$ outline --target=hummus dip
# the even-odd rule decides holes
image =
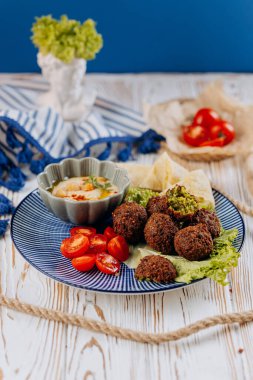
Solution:
[[[111,183],[108,179],[104,177],[92,176],[84,176],[82,177],[77,177],[67,178],[59,182],[54,183],[53,186],[48,189],[54,196],[68,199],[78,201],[100,200],[118,193],[118,187]]]

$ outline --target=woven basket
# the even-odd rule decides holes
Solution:
[[[221,148],[217,147],[211,147],[207,152],[207,149],[203,150],[200,148],[198,151],[194,152],[191,151],[186,148],[185,151],[178,151],[176,152],[169,148],[167,144],[166,143],[162,143],[162,149],[166,151],[171,155],[175,155],[179,157],[184,160],[197,161],[207,162],[218,161],[233,157],[236,154],[238,154],[238,151],[235,152]]]
[[[171,154],[176,155],[185,160],[198,161],[206,162],[217,161],[229,158],[234,156],[243,152],[241,145],[241,141],[236,139],[235,141],[226,146],[222,147],[191,147],[184,143],[181,137],[181,133],[174,133],[174,138],[180,141],[180,145],[174,145],[170,135],[174,132],[170,132],[166,137],[168,142],[163,143],[163,149],[167,150]],[[177,101],[183,107],[194,103],[194,99],[188,98],[174,99],[166,103],[168,104]],[[245,148],[244,151],[245,154]]]
[[[224,92],[220,83],[212,83],[196,98],[184,98],[174,99],[154,105],[147,103],[143,104],[144,117],[147,123],[157,131],[166,137],[166,143],[163,144],[163,149],[167,150],[170,154],[176,155],[185,160],[200,161],[208,162],[221,160],[232,157],[239,154],[246,154],[251,151],[251,144],[253,147],[253,106],[246,106],[227,96]],[[182,140],[182,130],[179,126],[190,124],[194,115],[198,109],[208,107],[212,108],[224,119],[230,122],[235,126],[236,134],[235,140],[229,144],[223,147],[190,147]]]

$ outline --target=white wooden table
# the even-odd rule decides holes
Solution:
[[[146,345],[125,341],[58,323],[50,322],[0,307],[0,380],[31,379],[39,379],[129,380],[180,379],[184,380],[213,379],[253,379],[253,324],[237,327],[214,328],[178,342],[159,346]],[[209,280],[173,292],[142,296],[103,295],[75,289],[58,283],[46,277],[27,264],[15,249],[12,243],[9,232],[0,242],[0,291],[9,297],[16,297],[22,301],[71,313],[78,313],[87,317],[109,322],[116,325],[151,332],[163,332],[173,330],[202,318],[222,313],[253,309],[253,244],[252,240],[253,222],[251,218],[244,216],[247,236],[238,268],[234,269],[229,278],[232,286],[222,287]],[[209,81],[222,75],[158,75],[89,75],[86,81],[98,87],[99,94],[140,111],[143,98],[157,101],[178,97],[193,97]],[[191,167],[203,168],[213,180],[233,196],[251,204],[252,199],[248,192],[244,171],[244,162],[240,157],[210,164],[198,163],[190,163]],[[228,91],[245,102],[253,102],[253,75],[225,75],[225,84]],[[36,187],[35,178],[31,176],[24,189],[18,193],[12,193],[0,188],[0,190],[13,199],[15,206],[30,191]],[[0,84],[14,79],[18,77],[1,75]],[[152,161],[154,156],[142,156],[139,161]]]

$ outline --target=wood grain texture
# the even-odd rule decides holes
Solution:
[[[164,379],[195,380],[202,379],[209,380],[252,379],[253,369],[253,324],[237,327],[225,327],[203,332],[182,341],[157,347],[124,341],[72,327],[35,318],[2,308],[0,312],[0,379],[64,379],[107,380]],[[230,286],[224,288],[209,280],[173,292],[142,296],[130,296],[106,295],[82,291],[59,284],[47,278],[28,265],[16,251],[11,241],[9,233],[0,242],[0,290],[9,297],[17,297],[22,301],[75,313],[121,326],[153,332],[161,332],[176,329],[199,319],[221,313],[253,309],[253,258],[252,253],[253,243],[253,225],[252,218],[244,217],[247,236],[238,268],[234,269],[229,277]],[[96,86],[100,95],[141,111],[142,100],[160,101],[177,97],[194,97],[207,82],[222,77],[221,75],[157,75],[91,75],[87,77],[88,84]],[[212,180],[233,196],[252,205],[252,198],[248,192],[244,168],[244,158],[237,157],[225,161],[208,164],[184,162],[190,168],[203,168]],[[253,102],[253,75],[223,75],[226,89],[233,95],[247,103]],[[15,206],[30,191],[36,187],[36,182],[32,176],[21,193],[15,194],[2,189],[4,193],[13,199]],[[0,83],[19,82],[25,75],[1,75]],[[153,162],[155,155],[138,157],[139,162]]]

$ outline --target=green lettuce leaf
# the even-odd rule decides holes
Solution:
[[[159,193],[149,189],[145,189],[137,187],[130,187],[126,196],[125,201],[131,202],[135,202],[139,204],[145,208],[150,198],[154,196],[158,196],[160,194]]]
[[[189,261],[182,257],[169,255],[162,255],[171,261],[177,270],[177,276],[175,280],[177,282],[191,283],[192,281],[208,277],[214,280],[219,284],[224,285],[228,284],[226,280],[227,275],[232,269],[232,268],[237,266],[240,255],[232,244],[238,233],[237,229],[233,229],[229,230],[223,230],[218,238],[214,239],[214,247],[210,258],[202,261]],[[161,254],[147,247],[143,248],[137,247],[139,251],[139,259],[147,255],[156,254]]]
[[[180,186],[176,185],[173,189],[168,190],[167,194],[170,201],[170,206],[178,212],[181,208],[182,213],[188,213],[189,211],[193,212],[199,209],[203,208],[211,211],[215,211],[213,205],[209,203],[203,198],[195,199],[196,198],[186,191],[184,186]],[[145,207],[151,197],[158,196],[161,194],[156,191],[150,189],[146,189],[138,187],[130,187],[126,196],[125,200],[129,202],[135,202]]]

